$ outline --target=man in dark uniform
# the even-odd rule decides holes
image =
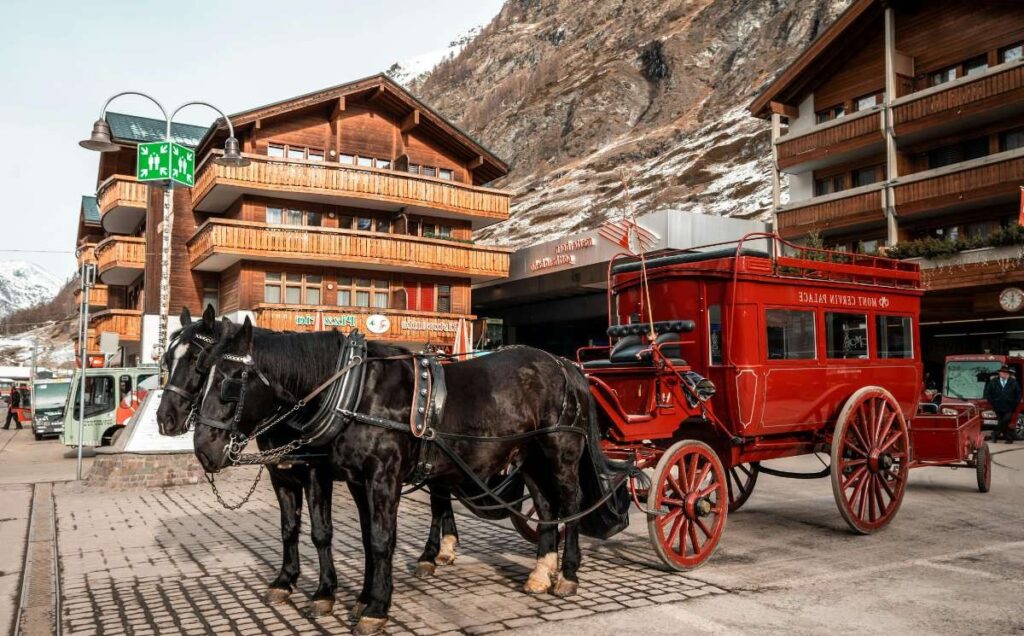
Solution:
[[[21,393],[17,387],[12,387],[7,414],[4,427],[3,428],[8,431],[13,418],[18,430],[23,428],[15,410],[21,406]]]
[[[988,401],[997,416],[997,426],[993,438],[993,442],[1002,437],[1012,444],[1015,436],[1015,426],[1011,427],[1011,420],[1021,400],[1021,388],[1016,379],[1010,377],[1010,368],[1004,365],[1000,369],[997,376],[991,378],[986,385],[984,391],[984,399]]]

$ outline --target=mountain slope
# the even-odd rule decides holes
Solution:
[[[629,181],[631,198],[638,213],[667,208],[746,217],[764,216],[770,206],[770,157],[768,124],[749,116],[745,108],[760,89],[849,4],[851,0],[672,0],[654,3],[637,0],[508,0],[494,20],[453,59],[444,61],[412,87],[426,101],[458,123],[513,166],[510,176],[498,185],[511,188],[516,195],[510,220],[482,231],[478,237],[488,242],[518,245],[596,226],[624,210],[623,181]]]
[[[33,306],[52,299],[62,287],[63,282],[41,267],[32,263],[19,261],[0,261],[0,317],[5,316],[16,310]]]

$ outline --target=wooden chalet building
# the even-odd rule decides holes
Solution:
[[[1024,4],[1013,0],[854,0],[853,4],[796,59],[749,107],[755,116],[772,120],[775,222],[782,236],[800,240],[817,231],[828,246],[868,252],[894,245],[921,245],[921,239],[983,238],[1017,223],[1024,175]],[[920,258],[928,291],[922,305],[923,354],[934,369],[948,353],[1004,352],[1024,349],[1024,309],[1015,306],[1013,288],[1024,287],[1020,245],[968,250],[948,258]],[[788,202],[781,203],[780,172],[788,176]]]
[[[198,134],[195,187],[175,189],[171,271],[171,329],[184,306],[195,314],[211,303],[220,315],[239,321],[249,315],[258,326],[280,330],[359,330],[370,337],[412,347],[453,345],[460,318],[471,318],[470,287],[474,282],[507,276],[510,250],[473,244],[472,231],[508,218],[510,194],[485,185],[507,173],[508,165],[382,74],[230,115],[249,166],[220,166],[212,160],[221,153],[228,129],[215,126]],[[149,292],[138,297],[134,335],[141,341],[142,361],[148,363],[158,332],[162,198],[158,187],[142,195],[147,217],[135,230],[140,247],[136,284]]]

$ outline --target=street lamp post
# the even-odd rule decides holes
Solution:
[[[219,109],[206,102],[198,101],[188,102],[178,107],[168,117],[167,112],[159,102],[150,96],[136,91],[125,91],[109,98],[102,109],[100,117],[94,124],[90,138],[80,142],[81,147],[101,152],[117,151],[121,148],[112,141],[110,128],[106,120],[107,109],[113,100],[124,95],[136,95],[148,99],[157,105],[163,115],[166,126],[164,142],[172,144],[172,120],[179,111],[188,106],[195,105],[207,106],[221,115],[229,128],[229,136],[225,143],[223,155],[213,160],[220,165],[244,166],[249,164],[249,160],[240,155],[238,139],[235,139],[233,126],[228,116]],[[158,360],[166,350],[168,331],[170,283],[170,259],[173,218],[173,182],[169,178],[164,186],[163,201],[163,220],[161,254],[160,307],[158,338],[154,359]]]
[[[88,365],[88,332],[90,292],[95,283],[96,265],[92,263],[82,263],[80,271],[80,332],[79,336],[80,356],[80,369],[81,375],[79,387],[79,405],[77,435],[77,456],[76,479],[81,481],[82,477],[83,443],[86,394],[86,382]]]

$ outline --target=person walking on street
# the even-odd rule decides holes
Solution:
[[[1011,419],[1018,407],[1021,399],[1021,388],[1016,379],[1010,377],[1010,368],[1004,365],[1000,369],[997,376],[991,378],[986,384],[983,396],[989,403],[997,416],[997,425],[993,437],[993,441],[997,441],[1001,436],[1011,445],[1015,437],[1015,426],[1011,428]]]
[[[23,428],[16,411],[21,405],[21,393],[17,387],[13,387],[11,391],[7,414],[3,428],[9,431],[12,418],[19,430]]]

